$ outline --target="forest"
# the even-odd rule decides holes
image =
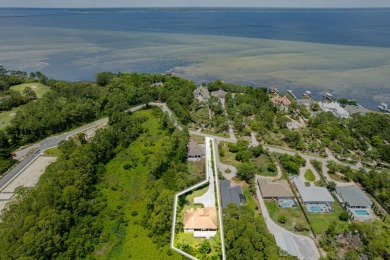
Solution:
[[[11,86],[28,81],[42,82],[51,90],[37,100],[28,89],[22,97],[24,102],[9,125],[4,130],[0,130],[0,169],[2,173],[14,163],[10,153],[20,146],[38,141],[51,135],[72,129],[103,117],[109,117],[109,126],[97,131],[92,139],[86,140],[84,135],[80,135],[59,145],[60,155],[56,162],[50,165],[35,188],[19,188],[15,199],[3,212],[0,218],[0,259],[44,259],[61,258],[74,259],[139,258],[146,253],[149,259],[181,259],[178,255],[169,249],[173,194],[195,183],[198,178],[189,173],[187,163],[188,123],[201,119],[193,113],[199,106],[193,95],[195,84],[191,81],[173,76],[107,72],[97,73],[95,82],[67,82],[50,79],[38,72],[33,73],[11,72],[0,68],[1,94],[9,95]],[[228,128],[226,121],[231,120],[238,137],[249,136],[252,131],[257,132],[259,139],[265,143],[279,138],[287,145],[297,149],[316,152],[325,147],[330,147],[341,154],[346,150],[362,151],[367,157],[383,163],[389,163],[390,118],[380,114],[358,115],[347,120],[335,118],[331,113],[320,113],[315,117],[308,119],[308,128],[300,131],[287,130],[285,114],[272,105],[266,89],[241,86],[215,81],[207,85],[210,91],[222,89],[227,92],[225,99],[226,115],[219,100],[211,98],[207,104],[214,116],[209,123],[219,131],[226,132]],[[266,229],[263,219],[247,207],[229,207],[224,213],[226,251],[229,259],[277,259],[278,250],[272,237]],[[364,223],[342,226],[330,226],[320,243],[330,251],[329,259],[335,259],[343,243],[349,244],[350,250],[344,253],[351,259],[358,254],[387,259],[390,251],[383,243],[389,240],[387,225]],[[250,183],[250,190],[254,189],[253,177],[255,173],[274,174],[277,169],[261,146],[251,147],[247,141],[240,140],[235,144],[224,145],[224,149],[219,151],[222,159],[225,152],[238,163],[238,177]],[[361,184],[388,208],[390,199],[389,188],[389,175],[387,171],[351,171],[344,167],[345,176]],[[160,109],[147,106],[144,110],[133,113],[123,112],[136,105],[155,102],[166,102],[184,129],[179,131]],[[292,174],[297,174],[304,161],[300,156],[283,155],[278,158],[282,168]],[[358,246],[350,246],[355,230],[360,234]],[[266,154],[268,164],[259,166]]]

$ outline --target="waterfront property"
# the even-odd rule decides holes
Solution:
[[[362,209],[369,208],[371,207],[373,203],[368,197],[360,188],[353,186],[336,186],[335,190],[337,194],[341,199],[342,204],[347,208],[356,209]]]
[[[301,99],[297,99],[296,101],[299,106],[303,105],[307,107],[311,107],[312,103],[313,103],[311,99],[305,98]]]
[[[184,227],[184,232],[193,232],[195,237],[205,237],[208,239],[216,235],[217,230],[218,226],[217,216],[217,212],[215,207],[208,207],[204,208],[198,208],[196,209],[192,208],[186,211],[184,215],[184,219],[183,223]]]
[[[226,208],[229,203],[233,203],[239,206],[246,203],[246,200],[242,190],[241,186],[235,186],[231,187],[231,182],[228,180],[222,180],[221,179],[220,184],[222,203],[223,208]]]
[[[331,112],[336,116],[340,118],[347,118],[349,117],[349,113],[337,102],[333,102],[333,101],[331,102],[319,102],[319,105],[322,110],[326,112]]]
[[[300,177],[293,178],[293,182],[298,192],[300,197],[306,208],[309,213],[325,213],[332,212],[332,206],[331,206],[334,201],[333,197],[327,189],[323,187],[311,187],[313,186],[306,187],[303,181]]]
[[[271,98],[272,103],[276,106],[283,107],[281,108],[287,109],[291,105],[291,101],[285,96],[283,97],[277,97]]]
[[[209,92],[207,88],[203,86],[199,86],[201,87],[196,88],[193,93],[195,98],[197,98],[199,101],[208,102],[209,96],[210,98]]]

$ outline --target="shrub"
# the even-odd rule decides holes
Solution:
[[[284,224],[287,222],[287,217],[283,215],[278,218],[278,222]]]
[[[348,221],[349,219],[349,213],[346,211],[342,211],[344,212],[340,213],[339,218],[341,221]]]

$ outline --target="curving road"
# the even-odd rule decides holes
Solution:
[[[4,177],[0,179],[0,191],[11,182],[15,178],[45,150],[49,148],[56,147],[62,141],[67,140],[71,136],[97,126],[108,123],[108,118],[103,118],[68,132],[63,133],[56,136],[52,136],[45,139],[38,143],[26,148],[15,152],[16,154],[16,159],[20,158],[25,157],[19,164],[7,173]],[[134,112],[143,108],[147,105],[143,104],[126,110],[126,112]],[[161,107],[165,112],[164,105],[166,104],[155,103],[150,105],[155,105]],[[32,150],[37,149],[34,151]],[[33,153],[30,152],[33,151]]]

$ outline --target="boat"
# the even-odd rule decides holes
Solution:
[[[295,99],[296,99],[298,98],[294,95],[292,90],[287,90],[288,93]]]

